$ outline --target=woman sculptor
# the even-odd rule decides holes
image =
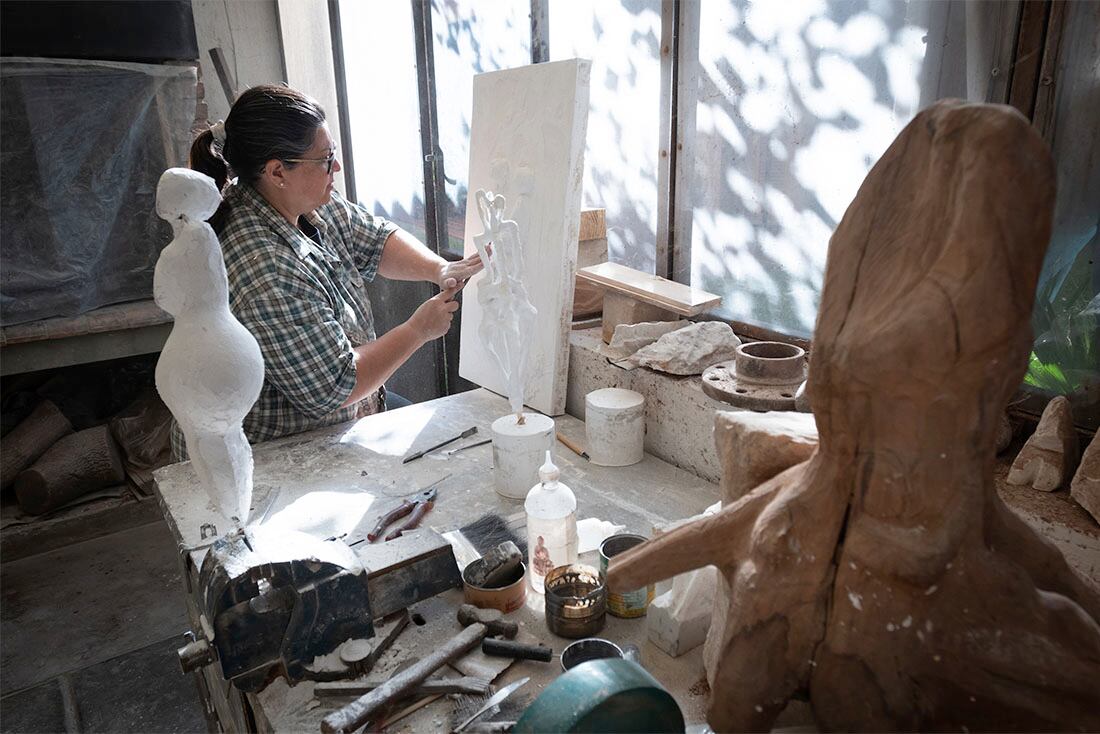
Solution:
[[[200,134],[191,148],[191,167],[210,176],[223,192],[223,203],[210,222],[219,236],[228,277],[231,310],[259,342],[266,374],[260,396],[243,423],[249,441],[263,441],[385,410],[384,382],[422,345],[446,334],[458,305],[453,296],[483,266],[477,254],[457,262],[447,262],[396,225],[348,201],[333,189],[333,175],[341,168],[322,108],[306,95],[282,86],[258,86],[241,93],[225,121]],[[378,274],[390,279],[434,282],[442,291],[419,306],[409,319],[377,338],[370,304],[364,285]],[[182,455],[178,431],[174,431],[174,453]]]

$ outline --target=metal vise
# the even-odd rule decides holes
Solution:
[[[273,676],[284,675],[291,683],[303,679],[303,666],[318,656],[328,654],[349,638],[361,639],[373,636],[374,630],[367,583],[367,571],[354,551],[341,541],[321,541],[302,533],[282,531],[275,537],[250,531],[231,533],[213,544],[199,571],[203,594],[203,633],[178,652],[185,673],[218,659],[224,677],[245,692],[259,691]]]
[[[348,639],[365,639],[374,636],[374,620],[462,583],[450,545],[437,533],[425,528],[384,544],[366,545],[355,551],[341,540],[318,540],[306,534],[292,531],[265,532],[262,528],[231,533],[215,542],[201,564],[199,579],[203,591],[199,629],[195,640],[177,651],[185,673],[218,660],[224,678],[246,693],[261,690],[272,678],[282,675],[292,684],[312,677],[307,667],[316,657],[329,654]]]

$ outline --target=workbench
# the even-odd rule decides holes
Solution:
[[[449,474],[438,486],[438,498],[423,522],[443,534],[492,512],[507,517],[523,511],[522,502],[502,498],[493,489],[491,444],[444,456],[438,451],[403,466],[400,461],[409,451],[430,446],[476,425],[478,434],[449,448],[489,437],[491,421],[509,412],[507,400],[488,391],[479,389],[254,446],[253,518],[264,517],[264,526],[301,530],[323,538],[342,534],[387,512],[405,496]],[[578,504],[578,519],[597,518],[624,526],[626,531],[652,536],[653,526],[697,514],[719,499],[719,487],[647,454],[639,465],[613,468],[595,466],[557,443],[553,452],[564,482],[574,490]],[[258,694],[243,694],[223,682],[216,662],[198,673],[211,724],[228,731],[319,731],[322,716],[351,699],[315,699],[311,681],[290,687],[280,678]],[[232,529],[232,523],[215,509],[188,462],[162,468],[155,475],[156,495],[180,550],[191,622],[197,629],[199,604],[198,571],[211,539],[203,536],[203,526],[215,525],[218,535]],[[609,615],[601,636],[621,644],[638,645],[641,664],[675,696],[688,723],[703,721],[706,688],[700,648],[674,659],[647,642],[645,619],[620,619]],[[462,590],[453,590],[413,607],[414,621],[368,677],[375,679],[399,667],[412,651],[425,650],[456,632],[455,611],[462,600]],[[505,703],[511,708],[531,701],[561,672],[556,657],[552,663],[517,661],[495,680],[497,687],[528,675],[532,679]],[[549,633],[543,620],[543,596],[529,592],[526,606],[507,616],[520,623],[521,630],[559,652],[571,641]],[[444,697],[392,724],[391,731],[450,731],[452,702]],[[584,445],[584,423],[569,415],[554,418],[559,432]],[[593,552],[579,560],[598,566]]]

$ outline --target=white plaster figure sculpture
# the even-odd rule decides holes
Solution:
[[[522,263],[517,262],[528,299],[538,313],[533,328],[523,334],[527,363],[523,380],[524,404],[548,416],[561,415],[565,410],[569,349],[579,233],[591,62],[578,58],[486,72],[474,76],[469,152],[468,190],[463,247],[467,257],[478,251],[473,237],[483,230],[483,212],[474,199],[478,189],[507,197],[507,209],[501,208],[500,215],[517,223],[516,237],[523,245]],[[497,328],[497,318],[483,311],[478,290],[492,280],[486,276],[473,277],[464,290],[460,336],[459,376],[498,394],[511,396],[513,389],[503,380],[497,357],[488,348],[482,321],[490,321],[489,329]]]
[[[478,329],[478,336],[498,364],[505,381],[510,407],[520,425],[524,423],[524,382],[531,335],[536,325],[537,311],[531,302],[523,278],[524,269],[522,248],[517,222],[504,218],[506,202],[504,197],[479,189],[474,196],[484,230],[482,234],[474,236],[473,241],[485,267],[485,274],[479,284],[477,299],[484,315]]]
[[[227,277],[218,238],[206,221],[216,210],[222,198],[213,180],[199,172],[175,167],[163,173],[157,189],[156,213],[170,223],[176,236],[161,253],[154,274],[154,297],[157,304],[174,317],[174,325],[156,366],[156,388],[181,427],[195,471],[218,509],[228,517],[247,522],[251,502],[253,461],[250,447],[242,429],[242,421],[259,396],[264,376],[263,360],[256,340],[229,310]]]

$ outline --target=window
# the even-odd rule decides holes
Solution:
[[[447,250],[461,254],[463,247],[468,182],[473,76],[480,73],[525,65],[531,62],[529,11],[529,0],[497,0],[487,3],[454,2],[432,0],[432,24],[439,141],[444,159],[445,173]]]
[[[927,29],[910,20],[906,2],[868,4],[854,0],[825,3],[779,3],[714,0],[700,6],[697,75],[697,87],[684,91],[694,103],[695,130],[686,195],[690,202],[690,284],[724,296],[718,315],[794,336],[810,337],[815,323],[829,238],[872,165],[920,107],[919,79]]]
[[[351,137],[354,143],[354,176],[359,202],[376,214],[384,216],[421,239],[425,239],[425,196],[419,123],[420,111],[416,95],[409,90],[417,90],[417,73],[411,4],[399,2],[366,3],[349,2],[340,4],[343,50],[349,82],[346,89]],[[365,29],[386,28],[386,43],[363,42]]]
[[[1025,383],[1045,397],[1052,395],[1067,395],[1073,407],[1075,420],[1082,425],[1100,426],[1100,200],[1100,167],[1096,162],[1096,122],[1100,117],[1100,76],[1096,75],[1100,48],[1100,5],[1093,3],[1069,3],[1066,7],[1054,105],[1053,125],[1049,136],[1057,171],[1057,195],[1052,236],[1038,283],[1032,321],[1035,340]]]
[[[583,206],[605,208],[610,260],[646,272],[655,273],[658,197],[657,161],[659,146],[661,0],[622,3],[603,0],[553,0],[549,5],[551,61],[580,57],[593,60],[585,164]]]
[[[425,214],[424,150],[441,153],[443,185],[429,221],[443,221],[441,250],[460,253],[464,237],[473,75],[521,65],[531,61],[532,14],[547,13],[550,60],[581,57],[593,60],[583,205],[606,208],[610,259],[642,271],[662,273],[671,262],[672,278],[724,296],[724,304],[711,315],[796,338],[810,338],[816,319],[829,239],[872,165],[919,109],[944,96],[1015,104],[1017,68],[1050,51],[1021,47],[1026,13],[1055,13],[1049,3],[979,3],[956,0],[709,0],[702,2],[655,0],[417,0],[412,3],[342,3],[349,84],[348,95],[356,153],[356,183],[371,207],[422,236]],[[1100,169],[1091,164],[1095,139],[1099,3],[1069,3],[1059,6],[1065,17],[1048,133],[1058,167],[1059,189],[1054,235],[1040,281],[1033,320],[1036,339],[1026,383],[1043,394],[1069,394],[1086,426],[1100,423],[1100,266],[1097,262]],[[364,30],[385,27],[386,44],[360,43]],[[431,26],[429,49],[415,44],[417,23]],[[431,84],[415,71],[431,59]],[[672,151],[673,166],[661,153]]]

